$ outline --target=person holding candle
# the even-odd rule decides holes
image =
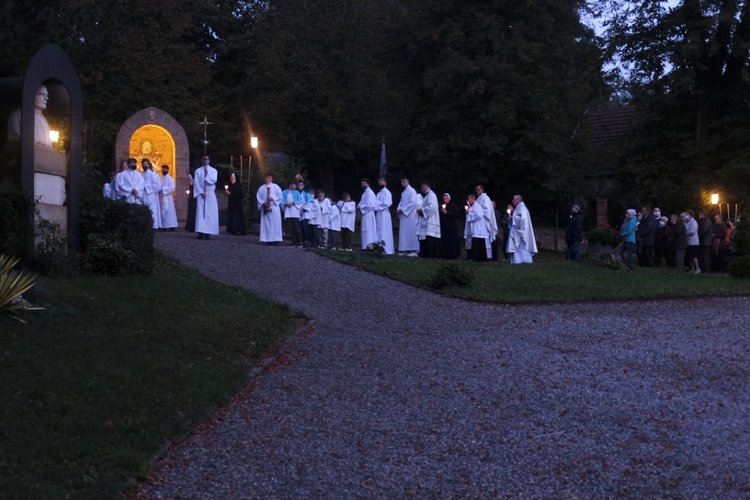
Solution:
[[[244,216],[244,212],[243,193],[241,183],[237,181],[235,173],[230,173],[230,181],[231,185],[225,185],[225,191],[228,196],[227,223],[226,232],[233,235],[245,235],[246,231]]]
[[[458,226],[459,210],[456,204],[452,201],[449,193],[444,193],[442,197],[443,201],[440,210],[441,238],[441,256],[445,259],[456,259],[461,253],[458,232]]]

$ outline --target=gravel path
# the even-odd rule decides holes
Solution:
[[[155,246],[215,280],[244,287],[299,310],[316,322],[314,332],[293,337],[284,348],[281,361],[252,381],[252,388],[224,417],[176,446],[157,465],[153,480],[141,486],[145,498],[300,498],[507,497],[552,498],[650,497],[729,498],[750,497],[750,381],[749,298],[737,298],[552,306],[495,306],[450,299],[339,264],[298,248],[261,246],[255,237],[221,237],[205,242],[185,233],[159,233]]]

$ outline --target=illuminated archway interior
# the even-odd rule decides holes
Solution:
[[[147,158],[153,166],[156,173],[161,177],[161,166],[165,164],[169,166],[169,173],[176,182],[176,178],[175,159],[176,155],[175,150],[175,142],[171,134],[164,128],[160,126],[149,124],[138,128],[133,134],[130,140],[129,151],[131,157],[138,160],[138,170],[142,171],[140,163],[142,159]],[[176,190],[171,194],[176,201]]]

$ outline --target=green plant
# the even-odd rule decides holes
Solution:
[[[743,214],[737,223],[734,236],[734,245],[738,254],[745,256],[750,255],[750,219],[747,215]]]
[[[587,252],[580,255],[577,262],[584,265],[598,267],[615,270],[630,270],[619,257],[606,253],[603,254]]]
[[[20,259],[6,256],[7,255],[0,255],[0,315],[9,314],[15,319],[25,322],[14,313],[19,310],[38,310],[42,308],[32,307],[22,298],[22,294],[28,291],[34,286],[35,278],[19,270],[14,270],[14,268],[20,261]]]
[[[35,213],[35,205],[31,197],[20,193],[3,193],[0,197],[0,212],[2,216],[0,220],[0,254],[15,255],[25,260],[27,256],[28,244],[32,229],[29,220]]]
[[[77,256],[68,250],[67,239],[59,224],[41,218],[36,225],[36,243],[34,255],[34,268],[40,273],[46,276],[54,276],[71,277],[76,275],[78,270],[78,260]]]
[[[750,255],[741,255],[743,256],[738,256],[731,260],[727,268],[730,276],[734,278],[745,279],[750,279]]]
[[[96,199],[88,199],[84,204],[81,216],[82,239],[84,269],[95,274],[116,275],[123,272],[140,273],[150,273],[153,267],[154,252],[153,245],[154,234],[152,229],[153,222],[150,210],[147,206],[116,201]],[[112,252],[111,257],[106,254]]]
[[[385,253],[385,241],[380,241],[378,242],[374,242],[367,245],[365,251],[372,253],[376,257],[382,257]]]
[[[430,279],[429,286],[434,289],[440,289],[448,287],[466,287],[470,285],[474,279],[474,275],[456,263],[451,263],[440,266]]]
[[[590,243],[598,242],[604,245],[615,247],[621,243],[622,238],[617,230],[610,228],[600,228],[592,228],[586,232],[586,240]]]

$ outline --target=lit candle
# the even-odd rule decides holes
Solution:
[[[188,188],[185,192],[187,197],[189,197],[190,193],[190,191]]]
[[[225,190],[228,190],[228,187],[230,186],[226,185],[225,186]]]

